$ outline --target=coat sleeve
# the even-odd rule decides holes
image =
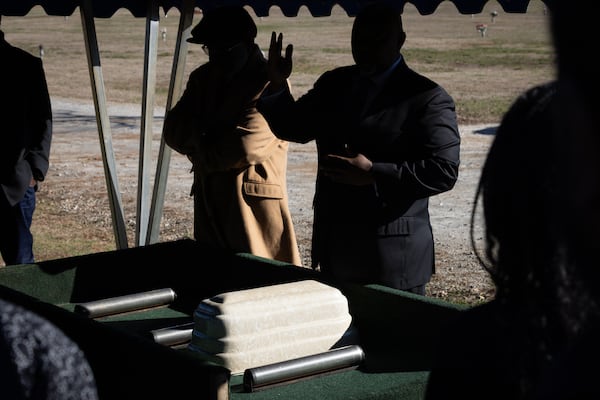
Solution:
[[[297,101],[293,98],[289,81],[287,87],[282,91],[266,96],[262,96],[257,103],[257,110],[265,117],[273,132],[279,138],[288,141],[300,143],[307,143],[315,138],[314,131],[314,123],[320,119],[320,114],[313,112],[316,110],[324,110],[321,106],[320,95],[315,96],[315,88],[311,89]],[[318,87],[320,80],[315,83],[315,87]]]
[[[190,155],[195,152],[196,148],[200,145],[200,141],[202,133],[201,128],[201,116],[198,112],[195,99],[197,98],[198,92],[197,86],[193,78],[195,74],[192,73],[182,96],[175,106],[170,109],[166,114],[164,123],[163,136],[166,144],[170,146],[173,150],[185,155]]]
[[[190,76],[186,89],[179,102],[167,115],[165,122],[164,137],[167,144],[175,150],[191,158],[195,168],[201,168],[203,173],[237,169],[242,170],[250,165],[259,164],[270,157],[275,149],[281,144],[281,140],[277,139],[262,115],[256,109],[256,102],[262,88],[260,82],[249,83],[247,87],[240,87],[230,92],[220,93],[226,99],[219,103],[219,117],[205,110],[210,101],[202,91],[206,83],[201,73]]]
[[[49,158],[52,136],[52,115],[51,104],[45,74],[41,60],[35,57],[34,62],[34,69],[31,75],[31,91],[32,95],[30,104],[31,108],[30,112],[32,124],[32,139],[27,154],[26,158],[31,167],[32,173],[35,180],[40,181],[44,180],[49,167]]]
[[[413,103],[415,119],[408,128],[408,133],[412,138],[411,143],[415,150],[411,156],[397,163],[389,162],[374,162],[373,171],[380,196],[394,198],[400,196],[405,198],[407,193],[411,193],[415,199],[427,197],[447,191],[453,188],[458,178],[460,158],[460,138],[455,111],[455,104],[450,95],[439,86],[424,93]]]
[[[242,120],[230,130],[224,132],[214,141],[209,143],[197,153],[195,157],[205,172],[211,172],[233,170],[242,170],[251,165],[260,164],[271,157],[276,148],[281,145],[281,140],[276,137],[270,129],[268,124],[260,114],[252,107],[243,111]]]

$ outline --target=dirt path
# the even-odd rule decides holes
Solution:
[[[431,198],[430,209],[436,244],[437,272],[428,288],[429,295],[454,301],[458,300],[472,303],[487,299],[492,293],[490,283],[471,250],[469,234],[470,216],[477,182],[483,161],[493,137],[495,125],[461,126],[462,146],[459,179],[453,191]],[[54,118],[54,136],[51,157],[51,167],[42,194],[50,201],[55,201],[65,212],[78,214],[91,229],[111,230],[111,220],[93,105],[53,98]],[[128,229],[135,230],[135,208],[136,204],[141,110],[139,105],[119,105],[110,105],[112,141]],[[289,199],[304,263],[308,265],[312,224],[312,210],[311,205],[316,167],[316,157],[314,143],[304,145],[291,144],[289,153],[288,182]],[[185,157],[173,152],[170,166],[160,240],[173,240],[191,235],[192,201],[188,195],[191,184],[190,163]],[[152,148],[155,155],[150,167],[153,182],[163,117],[161,110],[156,110]]]

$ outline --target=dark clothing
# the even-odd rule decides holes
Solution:
[[[437,346],[435,362],[430,373],[425,398],[429,400],[440,399],[519,399],[520,372],[517,365],[522,349],[522,331],[526,327],[516,322],[519,318],[496,301],[491,302],[462,312],[444,331],[443,338]]]
[[[33,243],[33,237],[30,230],[33,215],[36,205],[36,193],[34,187],[28,187],[22,200],[13,206],[9,204],[4,196],[0,196],[0,213],[3,225],[0,231],[0,252],[7,264],[26,263],[34,263],[34,257],[32,249]]]
[[[448,399],[487,399],[491,400],[524,399],[599,399],[600,390],[595,383],[597,369],[594,366],[598,359],[598,329],[594,328],[582,335],[573,346],[564,349],[553,358],[537,366],[533,355],[536,345],[525,338],[530,327],[524,322],[527,318],[524,308],[508,307],[495,300],[488,303],[464,311],[445,329],[443,337],[436,349],[436,357],[428,379],[425,400]],[[524,391],[530,394],[524,395]]]
[[[3,399],[62,400],[92,400],[99,399],[94,376],[91,368],[80,348],[76,344],[54,325],[37,315],[15,304],[0,299],[0,385]]]
[[[49,157],[52,133],[52,114],[49,94],[41,59],[7,43],[0,30],[0,111],[0,188],[0,227],[3,244],[0,248],[5,264],[15,264],[33,261],[28,257],[18,257],[17,254],[23,254],[22,247],[29,245],[18,240],[25,235],[11,222],[21,208],[21,204],[33,178],[38,182],[44,180],[49,166]],[[5,248],[5,237],[14,237],[17,247]],[[24,216],[23,220],[16,222],[21,228],[24,224],[29,231],[30,218]]]
[[[560,400],[564,399],[593,400],[600,399],[600,387],[597,383],[597,363],[600,357],[600,347],[597,342],[600,335],[600,322],[596,321],[596,323],[589,326],[577,340],[568,348],[557,354],[555,362],[542,372],[539,381],[539,387],[535,398],[542,400]]]
[[[495,284],[496,292],[494,300],[466,311],[443,330],[426,390],[426,399],[580,399],[597,398],[600,391],[595,383],[595,363],[599,354],[597,304],[590,289],[598,282],[584,278],[581,272],[589,270],[590,261],[581,262],[579,248],[570,243],[577,229],[569,229],[573,214],[566,205],[575,191],[567,190],[572,173],[566,172],[573,161],[568,155],[569,142],[564,135],[567,131],[555,130],[562,120],[552,117],[559,115],[557,82],[549,82],[529,89],[517,98],[503,118],[483,168],[479,185],[486,227],[485,239],[486,268]]]
[[[289,91],[259,103],[259,110],[264,114],[278,137],[300,143],[316,140],[319,162],[328,154],[362,153],[373,162],[374,184],[359,186],[337,183],[318,172],[314,201],[313,252],[313,267],[319,265],[322,272],[339,279],[360,283],[376,283],[400,289],[409,289],[426,284],[434,271],[434,244],[428,208],[428,197],[452,189],[458,177],[460,139],[453,100],[442,87],[411,70],[402,59],[377,92],[364,96],[356,95],[359,77],[358,66],[341,67],[322,75],[311,90],[295,102]],[[355,104],[357,100],[368,99],[369,104]]]

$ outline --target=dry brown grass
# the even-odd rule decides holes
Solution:
[[[422,17],[410,3],[405,6],[404,23],[408,38],[404,50],[409,64],[439,82],[456,98],[460,123],[495,122],[512,99],[526,87],[549,79],[553,76],[552,51],[548,35],[547,18],[542,11],[543,5],[540,0],[532,0],[527,14],[507,14],[500,12],[494,23],[490,22],[489,12],[502,9],[495,1],[488,2],[483,13],[474,16],[458,14],[451,2],[443,2],[434,14]],[[59,98],[89,100],[91,96],[84,41],[78,11],[68,18],[44,15],[42,8],[35,8],[25,17],[4,17],[2,23],[8,40],[36,54],[41,43],[45,49],[44,63],[51,95]],[[266,51],[272,31],[283,32],[285,41],[294,44],[294,72],[293,81],[295,94],[303,94],[321,73],[336,66],[352,62],[349,43],[352,20],[340,8],[334,7],[331,17],[312,17],[304,7],[296,18],[284,17],[278,8],[272,8],[270,17],[255,18],[259,29],[257,43]],[[111,18],[97,18],[95,22],[108,101],[112,103],[140,103],[142,92],[142,81],[145,19],[132,17],[129,11],[122,9]],[[178,12],[172,9],[166,18],[161,14],[160,29],[167,29],[167,40],[158,42],[156,105],[164,107],[166,98],[178,23]],[[192,45],[188,54],[186,73],[207,59],[199,47]],[[483,21],[489,25],[487,37],[481,37],[474,26]],[[195,14],[194,23],[199,20],[201,14]],[[485,111],[486,106],[494,111]],[[483,105],[479,109],[474,104]]]

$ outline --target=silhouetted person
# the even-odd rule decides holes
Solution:
[[[557,55],[557,82],[533,88],[520,96],[503,118],[483,169],[479,187],[486,225],[486,266],[495,284],[497,293],[493,301],[466,311],[444,331],[436,363],[431,373],[426,396],[428,400],[458,397],[465,399],[600,399],[595,364],[600,356],[600,274],[597,267],[600,248],[600,160],[600,129],[598,123],[598,74],[585,49],[593,48],[599,39],[594,20],[600,8],[598,2],[587,0],[576,4],[560,1],[548,2],[551,18],[551,30]]]
[[[167,114],[165,122],[165,141],[173,149],[189,157],[193,165],[194,179],[192,191],[194,198],[194,236],[197,241],[237,252],[245,252],[264,257],[300,265],[300,257],[288,202],[286,179],[288,143],[275,137],[255,105],[267,81],[266,59],[254,41],[257,31],[256,25],[246,10],[241,7],[222,7],[205,11],[202,19],[192,31],[189,42],[202,44],[210,60],[192,72],[182,98]]]
[[[552,116],[556,111],[556,84],[552,82],[526,91],[513,104],[502,120],[486,159],[480,179],[474,213],[480,198],[485,222],[485,258],[480,260],[493,280],[496,290],[495,298],[489,302],[472,308],[465,312],[443,332],[429,380],[426,399],[430,400],[454,398],[473,399],[523,399],[534,398],[540,376],[550,364],[558,348],[562,347],[570,329],[568,314],[572,306],[564,302],[568,297],[562,297],[571,291],[567,261],[562,256],[565,244],[560,215],[564,188],[560,170],[567,160],[561,160],[559,132],[554,131]]]
[[[598,95],[600,88],[600,78],[594,62],[590,62],[590,53],[587,49],[596,48],[600,35],[597,28],[597,17],[600,10],[600,3],[590,0],[583,0],[575,4],[557,0],[550,3],[551,29],[557,54],[558,66],[558,78],[557,101],[560,112],[555,115],[556,124],[563,133],[564,140],[560,144],[565,174],[564,205],[561,214],[567,238],[567,258],[571,268],[563,279],[571,283],[563,301],[572,305],[564,320],[571,328],[568,343],[557,356],[552,368],[543,376],[539,398],[547,400],[571,398],[576,399],[600,399],[600,390],[594,365],[600,357],[600,271],[597,267],[600,250],[600,160],[600,127],[598,113],[600,102]]]
[[[0,29],[0,192],[0,253],[6,264],[34,263],[33,238],[30,228],[36,205],[36,193],[39,182],[43,181],[49,167],[49,157],[52,135],[52,110],[45,75],[41,59],[11,45],[4,40],[4,34]]]
[[[286,83],[292,71],[292,45],[288,45],[282,58],[282,34],[272,34],[269,56],[270,84],[259,106],[277,136],[286,140],[303,143],[316,140],[319,166],[315,191],[312,254],[312,267],[335,279],[363,284],[375,283],[423,295],[434,269],[434,243],[428,208],[429,197],[452,189],[458,177],[460,140],[453,99],[441,86],[409,68],[400,52],[405,40],[400,12],[391,6],[376,3],[364,8],[355,18],[352,33],[352,53],[356,64],[342,67],[324,73],[307,93],[295,101]]]

